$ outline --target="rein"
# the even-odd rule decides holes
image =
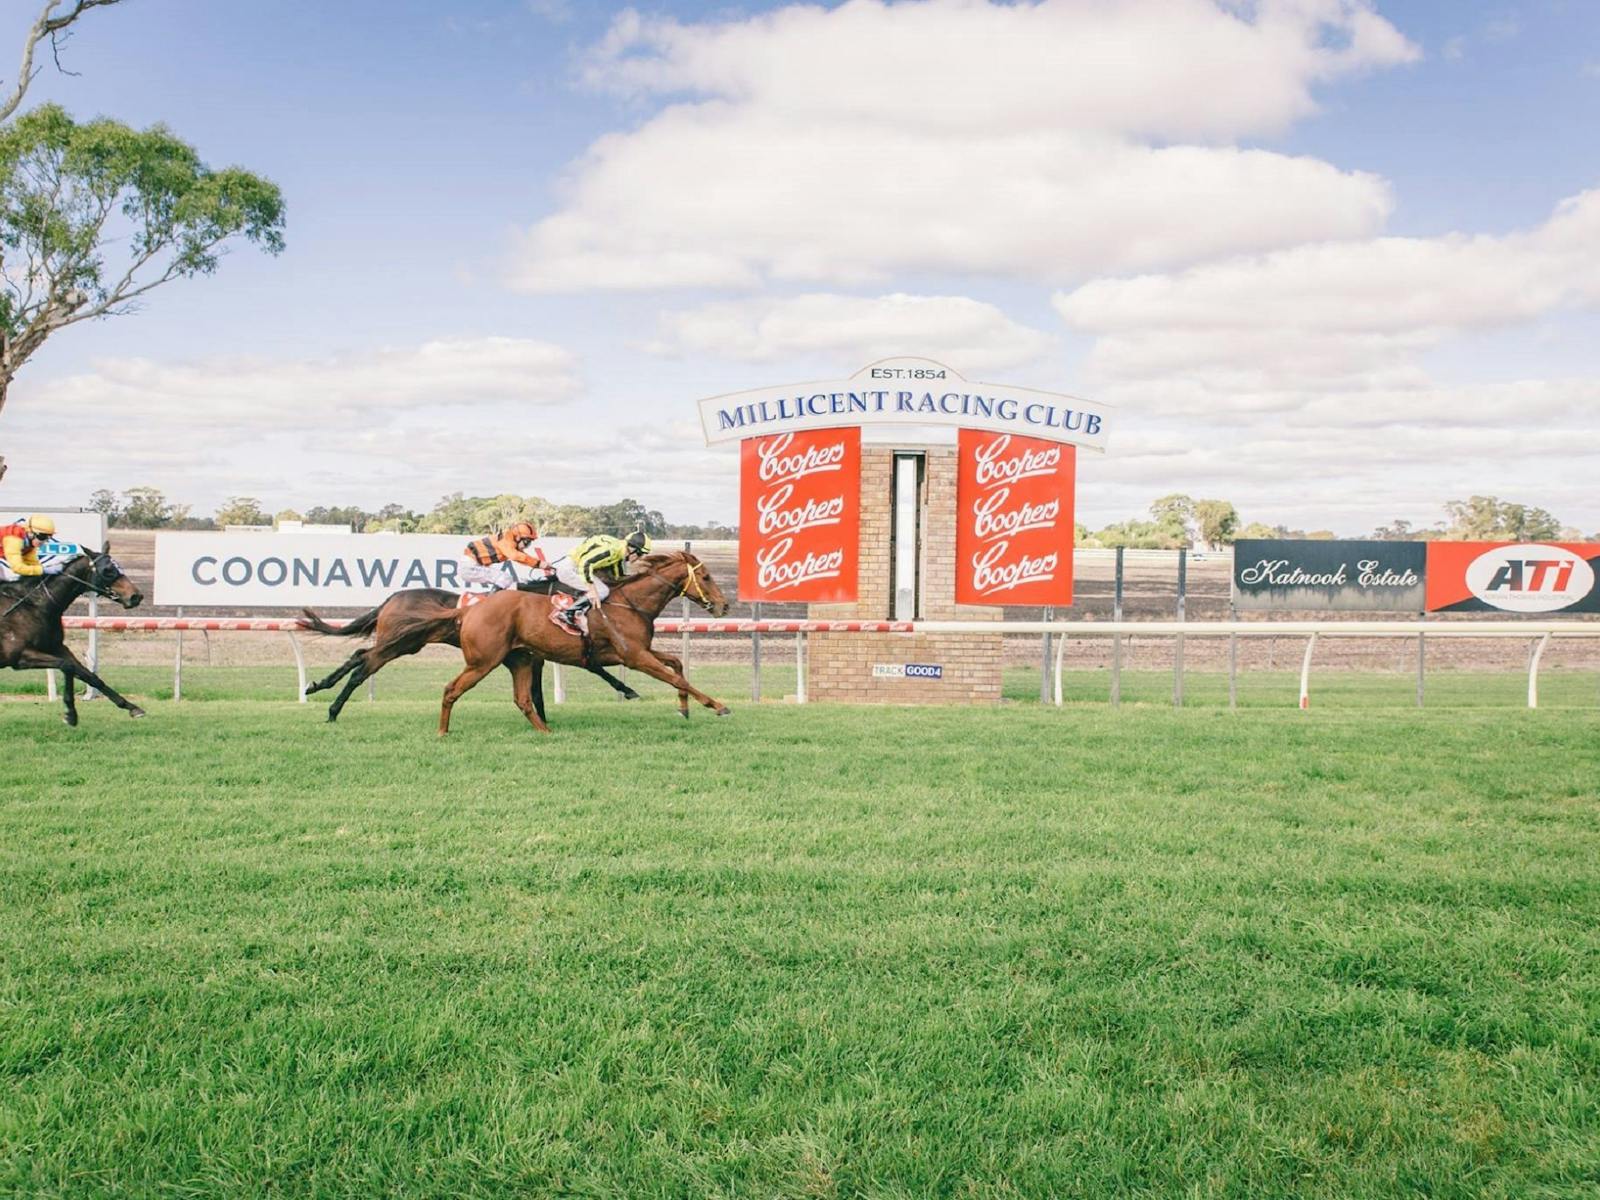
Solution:
[[[651,577],[666,585],[676,596],[689,597],[693,588],[693,598],[707,610],[711,610],[711,603],[698,574],[704,565],[685,562],[686,575],[682,583],[675,583],[653,568],[646,568],[642,574],[630,578]],[[620,592],[621,583],[613,589],[613,593],[602,604],[620,603],[647,621],[653,621],[660,611],[655,614],[646,613]],[[670,594],[662,605],[662,609],[673,598]]]

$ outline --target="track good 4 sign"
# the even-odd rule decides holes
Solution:
[[[1073,579],[1074,490],[1076,455],[1074,446],[1009,434],[963,429],[959,436],[956,549],[956,602],[961,604],[1070,605]]]

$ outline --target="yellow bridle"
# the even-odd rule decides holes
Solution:
[[[689,594],[692,585],[695,598],[709,611],[712,607],[712,603],[707,595],[699,579],[697,572],[701,564],[685,562],[686,576],[681,591],[684,595]]]

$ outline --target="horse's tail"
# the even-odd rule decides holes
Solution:
[[[393,624],[383,643],[384,650],[399,654],[414,654],[424,646],[438,642],[459,645],[459,626],[461,618],[466,610],[442,606],[430,610],[407,614]]]
[[[340,626],[330,625],[314,611],[309,608],[302,608],[304,616],[298,620],[301,627],[327,636],[346,637],[364,636],[372,632],[377,624],[382,607],[381,605]]]

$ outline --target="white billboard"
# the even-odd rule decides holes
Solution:
[[[458,571],[469,536],[433,535],[177,532],[156,535],[154,601],[157,605],[226,608],[320,606],[333,607],[371,607],[400,590],[420,587],[459,591]],[[579,539],[549,537],[538,542],[551,561],[566,553]]]

